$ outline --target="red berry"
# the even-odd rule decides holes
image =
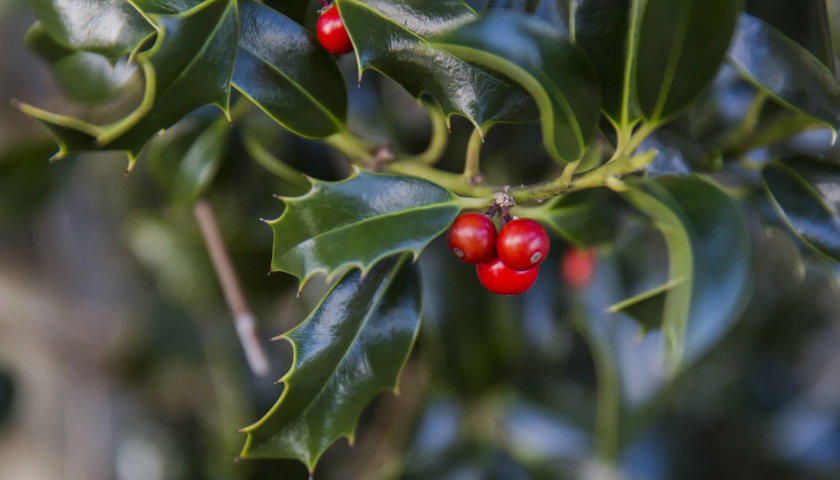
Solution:
[[[536,266],[543,262],[548,254],[550,244],[548,235],[540,224],[530,219],[516,219],[505,225],[499,233],[497,241],[497,250],[499,258],[509,267],[516,270],[526,270]]]
[[[502,295],[516,295],[524,292],[532,286],[538,277],[539,271],[539,267],[534,267],[527,270],[515,270],[510,268],[497,257],[489,261],[478,264],[476,268],[479,280],[486,289],[494,293]]]
[[[595,272],[596,262],[596,253],[594,249],[590,248],[581,248],[573,247],[565,252],[562,261],[562,274],[567,284],[576,289],[582,289],[589,285]]]
[[[495,256],[496,239],[497,235],[496,228],[492,221],[485,215],[477,213],[466,213],[459,216],[450,228],[448,235],[449,246],[453,253],[462,260],[468,263],[479,263],[490,259]]]
[[[317,22],[316,29],[318,40],[324,48],[332,53],[337,54],[347,53],[353,50],[353,45],[347,32],[338,10],[334,3],[322,12]]]

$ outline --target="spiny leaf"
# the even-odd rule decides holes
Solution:
[[[824,123],[835,131],[840,127],[840,86],[831,71],[807,50],[766,23],[750,15],[744,14],[740,17],[737,30],[728,54],[731,62],[745,78],[783,103]]]
[[[365,406],[379,391],[397,388],[399,374],[407,359],[419,328],[421,303],[419,275],[408,254],[381,261],[363,276],[360,271],[352,271],[339,281],[304,322],[280,337],[289,341],[294,349],[293,365],[282,380],[286,386],[276,405],[258,422],[241,430],[249,435],[241,454],[241,458],[293,458],[304,462],[312,472],[320,456],[333,442],[342,436],[352,440],[357,421]]]
[[[283,199],[287,207],[279,218],[269,223],[275,236],[271,270],[291,273],[301,280],[301,289],[311,277],[318,273],[326,274],[329,281],[334,275],[354,266],[365,271],[382,258],[400,252],[412,252],[416,258],[429,242],[443,232],[453,221],[459,210],[456,196],[430,181],[408,176],[374,174],[358,170],[352,177],[340,182],[328,182],[314,181],[311,189],[305,196]]]
[[[664,300],[661,328],[664,334],[664,348],[667,372],[671,375],[676,374],[684,364],[693,360],[725,332],[741,309],[744,298],[749,289],[749,272],[751,251],[748,232],[743,218],[734,202],[718,187],[698,176],[663,176],[653,180],[634,180],[627,182],[630,187],[624,194],[628,201],[651,218],[664,236],[668,247],[670,278]],[[642,295],[641,299],[655,297]]]
[[[429,38],[462,25],[477,18],[475,12],[462,0],[409,0],[397,2],[384,0],[336,0],[339,10],[355,47],[360,73],[366,69],[373,69],[393,79],[417,98],[426,93],[437,101],[446,115],[461,114],[480,128],[501,121],[512,122],[533,120],[535,116],[532,102],[524,92],[503,78],[455,57],[430,43]]]
[[[535,99],[540,112],[545,149],[558,162],[575,161],[582,156],[599,120],[600,94],[595,73],[585,56],[564,37],[560,31],[532,16],[509,12],[497,12],[434,38],[432,45],[463,59],[505,75],[515,81]]]
[[[153,27],[135,8],[130,1],[122,0],[32,0],[31,4],[37,18],[53,38],[68,48],[99,53],[112,59],[133,51],[146,38],[154,33]]]
[[[306,29],[282,14],[264,5],[252,2],[242,2],[241,7],[241,33],[233,81],[233,85],[279,123],[299,135],[317,138],[326,137],[344,128],[347,109],[347,96],[342,75],[333,57],[321,47]]]
[[[792,157],[770,164],[763,172],[764,184],[773,204],[793,232],[797,234],[805,243],[833,260],[840,262],[840,199],[836,196],[840,182],[840,166],[804,157]]]
[[[238,18],[235,0],[209,0],[199,6],[182,14],[153,16],[159,29],[157,40],[150,50],[136,55],[137,63],[144,75],[146,90],[143,101],[131,114],[119,121],[105,126],[96,125],[74,118],[48,112],[26,104],[18,104],[21,110],[39,120],[56,136],[60,149],[54,158],[61,158],[70,153],[85,150],[113,150],[128,151],[131,162],[150,137],[161,130],[167,128],[198,107],[208,104],[216,105],[227,114],[229,104],[230,84],[238,34]]]
[[[705,89],[714,77],[724,59],[734,30],[741,4],[740,0],[647,0],[639,33],[635,84],[640,107],[645,117],[654,122],[668,118],[689,104]]]

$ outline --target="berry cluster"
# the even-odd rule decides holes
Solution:
[[[504,295],[516,295],[528,290],[535,282],[539,273],[539,266],[547,257],[549,249],[549,237],[540,224],[530,219],[514,219],[506,222],[499,233],[490,216],[477,213],[465,213],[458,217],[449,230],[448,239],[450,248],[457,257],[468,263],[476,264],[476,269],[479,280],[484,287],[494,293]]]

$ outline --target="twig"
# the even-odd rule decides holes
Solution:
[[[214,268],[222,288],[227,303],[234,318],[234,324],[241,343],[249,366],[253,373],[258,376],[266,376],[269,372],[269,366],[267,356],[257,334],[255,319],[250,310],[225,246],[212,208],[206,199],[199,199],[194,205],[194,215],[198,223]]]

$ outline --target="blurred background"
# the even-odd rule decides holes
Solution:
[[[107,119],[137,88],[126,65],[112,69],[95,55],[49,62],[24,45],[24,35],[35,20],[25,0],[0,1],[0,178],[0,480],[307,479],[306,469],[295,461],[234,461],[245,439],[236,430],[259,419],[277,399],[283,387],[274,383],[290,366],[290,347],[282,342],[267,343],[272,373],[260,379],[250,372],[190,207],[176,200],[167,181],[198,129],[219,119],[219,111],[204,108],[153,141],[129,175],[124,155],[100,152],[48,163],[56,148],[44,129],[9,105],[11,97],[53,111]],[[598,272],[589,294],[574,293],[561,280],[557,266],[566,244],[558,237],[537,286],[519,298],[494,297],[482,291],[469,267],[453,261],[439,240],[423,255],[424,315],[421,335],[401,380],[401,395],[380,394],[363,415],[353,448],[341,439],[324,455],[316,479],[499,479],[612,478],[591,456],[596,389],[592,355],[577,328],[592,294],[608,297],[616,276],[644,283],[666,271],[661,237],[624,204],[599,193],[581,226],[599,248]],[[645,362],[623,363],[619,479],[836,479],[840,477],[840,291],[837,268],[795,243],[782,229],[766,226],[773,213],[762,194],[750,190],[749,175],[723,168],[739,186],[755,250],[753,293],[741,317],[675,384],[664,390],[646,380]],[[301,322],[327,288],[316,280],[296,299],[296,281],[284,274],[267,276],[273,235],[258,219],[278,217],[283,207],[271,194],[300,194],[300,188],[266,174],[237,127],[227,128],[220,172],[207,194],[265,340]],[[408,153],[422,151],[431,129],[424,110],[396,85],[372,72],[358,88],[353,58],[343,58],[354,131]],[[543,178],[551,167],[534,124],[496,126],[483,149],[483,167],[491,183],[517,184]],[[272,154],[317,179],[336,180],[348,174],[347,163],[320,143],[295,138],[256,111],[244,118]],[[697,141],[740,118],[755,92],[725,68],[692,117],[672,124],[663,138],[679,135]],[[776,149],[838,156],[826,131],[799,136]],[[458,171],[471,127],[456,117],[443,167]],[[316,8],[303,2],[267,2],[311,27]],[[564,18],[554,2],[541,2],[541,17],[562,26]],[[750,154],[758,163],[778,152],[764,150]],[[674,147],[671,160],[683,162],[688,154]],[[837,6],[832,4],[834,26],[840,25]],[[625,333],[640,342],[636,326]]]

